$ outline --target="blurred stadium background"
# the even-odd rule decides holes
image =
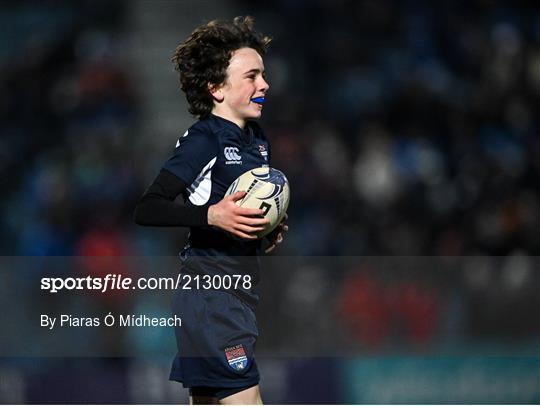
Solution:
[[[247,14],[255,16],[258,29],[275,37],[265,63],[271,88],[261,124],[272,142],[273,165],[286,173],[291,183],[290,231],[278,254],[297,257],[264,274],[259,319],[262,332],[259,348],[263,398],[270,403],[540,403],[540,275],[536,256],[540,251],[540,9],[536,1],[418,1],[282,0],[264,3],[244,0],[206,1],[25,1],[0,3],[0,177],[5,190],[1,203],[0,251],[4,257],[85,256],[151,257],[176,255],[185,240],[186,230],[137,227],[131,220],[134,204],[172,151],[178,136],[192,123],[169,59],[173,48],[201,22]],[[183,389],[166,381],[174,344],[172,330],[143,336],[125,332],[124,336],[79,336],[90,354],[125,341],[137,346],[146,357],[27,357],[11,354],[5,345],[0,360],[0,401],[12,403],[172,403],[187,400]],[[0,343],[14,336],[29,348],[37,343],[22,331],[19,307],[41,308],[43,296],[37,295],[38,269],[15,270],[6,266],[0,275],[3,322]],[[107,309],[141,309],[153,299],[108,300]],[[7,299],[16,279],[19,304]],[[71,295],[59,297],[58,309],[70,307]],[[166,309],[169,298],[164,296],[161,310]]]

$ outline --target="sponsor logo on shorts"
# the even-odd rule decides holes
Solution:
[[[233,370],[240,371],[244,370],[247,367],[248,361],[245,351],[242,344],[231,347],[229,347],[224,350],[227,361],[229,365]]]

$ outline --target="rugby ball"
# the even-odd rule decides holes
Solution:
[[[286,213],[289,204],[290,194],[290,190],[288,181],[284,174],[280,171],[269,167],[260,167],[248,171],[239,176],[228,188],[226,195],[231,195],[238,191],[245,191],[246,195],[243,198],[236,202],[239,206],[247,208],[261,209],[265,212],[264,216],[269,219],[269,223],[263,231],[255,234],[259,238],[263,237],[273,231],[283,219]]]

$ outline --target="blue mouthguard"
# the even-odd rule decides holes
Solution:
[[[251,101],[255,103],[262,104],[264,103],[265,99],[264,97],[255,97],[257,98],[252,98]]]

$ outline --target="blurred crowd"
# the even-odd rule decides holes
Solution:
[[[536,256],[540,251],[540,197],[538,185],[540,170],[540,121],[537,107],[540,101],[540,17],[536,2],[456,1],[429,2],[421,1],[283,1],[252,4],[244,0],[243,7],[259,17],[261,29],[274,35],[274,44],[265,62],[271,86],[263,122],[273,143],[274,166],[285,169],[291,180],[292,200],[290,211],[291,234],[286,247],[289,253],[312,255],[507,255],[519,249]]]
[[[57,2],[53,5],[36,2],[2,4],[0,19],[4,41],[0,63],[1,77],[0,128],[1,134],[0,171],[4,186],[4,197],[1,204],[2,218],[1,252],[5,255],[115,255],[129,254],[125,227],[130,224],[132,208],[143,187],[137,167],[132,164],[135,155],[130,140],[137,122],[137,99],[129,68],[116,56],[122,43],[117,40],[123,9],[120,3],[93,2]]]
[[[539,282],[528,256],[540,253],[540,116],[540,14],[533,1],[507,3],[479,0],[467,2],[321,1],[281,1],[269,2],[236,1],[235,5],[256,17],[258,29],[275,37],[265,63],[271,88],[261,123],[272,143],[273,166],[286,172],[291,184],[290,230],[279,254],[305,256],[471,256],[449,271],[440,270],[440,261],[407,274],[380,265],[343,266],[344,273],[333,273],[334,265],[302,267],[291,273],[286,283],[267,272],[265,295],[280,302],[278,315],[288,326],[287,336],[282,329],[270,331],[276,307],[261,306],[262,324],[267,320],[267,350],[292,344],[309,346],[309,340],[318,339],[314,349],[340,332],[342,341],[371,347],[390,342],[420,344],[447,337],[485,334],[489,337],[539,334],[538,320],[531,317],[540,306],[534,290]],[[175,255],[180,249],[186,232],[143,229],[132,224],[133,207],[151,180],[139,165],[146,152],[137,148],[136,138],[150,140],[153,135],[139,131],[141,103],[131,74],[136,67],[121,58],[123,20],[127,6],[119,1],[54,2],[54,7],[37,2],[1,4],[0,17],[3,34],[0,50],[0,172],[3,184],[0,248],[3,255],[34,256],[95,256]],[[328,324],[314,322],[308,315],[327,314]],[[494,265],[489,255],[509,255]],[[162,162],[153,162],[156,172]]]
[[[287,325],[297,325],[298,347],[333,342],[342,330],[358,344],[372,349],[389,344],[416,346],[475,337],[490,338],[538,337],[540,323],[529,315],[540,308],[537,292],[540,281],[528,256],[540,253],[540,118],[537,107],[540,101],[540,14],[534,1],[502,2],[347,1],[285,1],[254,4],[244,0],[241,6],[259,18],[260,28],[275,38],[265,62],[271,87],[262,122],[272,142],[273,166],[284,170],[291,182],[292,202],[289,211],[291,230],[282,250],[291,255],[433,256],[441,260],[420,259],[415,265],[390,271],[381,265],[348,268],[343,278],[334,266],[310,268],[295,273],[282,298]],[[319,323],[308,315],[322,315],[336,311],[336,324]],[[465,256],[460,265],[443,271],[446,256]],[[275,339],[285,345],[291,340],[276,333]],[[485,257],[504,254],[507,258],[494,261]],[[315,329],[319,334],[300,334]]]
[[[275,37],[266,62],[271,89],[262,124],[273,144],[273,165],[285,171],[292,185],[291,231],[281,253],[300,255],[505,255],[520,250],[532,255],[540,252],[540,204],[537,178],[540,170],[540,125],[536,107],[540,101],[540,18],[531,1],[512,6],[496,2],[444,2],[435,6],[419,2],[287,1],[243,6],[259,19],[259,28]],[[72,255],[96,249],[107,233],[111,241],[110,253],[137,253],[140,243],[131,221],[132,207],[150,180],[134,163],[145,152],[136,150],[134,138],[152,138],[137,131],[139,105],[129,63],[118,58],[122,42],[118,39],[124,8],[121,3],[87,2],[73,4],[59,2],[56,8],[37,4],[4,5],[0,16],[6,33],[1,62],[1,141],[0,170],[7,188],[2,204],[2,253],[14,255]],[[148,253],[167,251],[153,246]]]

